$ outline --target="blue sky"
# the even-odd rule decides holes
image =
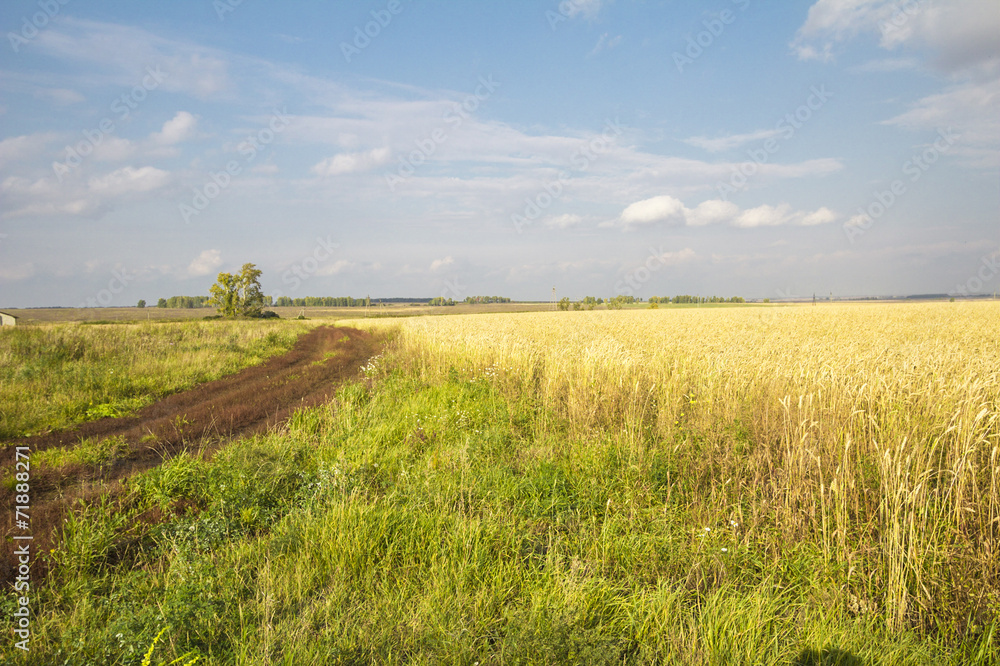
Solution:
[[[264,272],[262,284],[271,295],[467,296],[485,294],[532,300],[561,296],[720,294],[754,298],[821,295],[856,296],[920,293],[991,293],[1000,286],[1000,9],[994,0],[872,0],[661,2],[650,0],[285,2],[202,0],[150,3],[71,0],[10,0],[0,10],[5,39],[0,62],[0,307],[122,305],[178,294],[205,294],[218,273],[254,261]]]

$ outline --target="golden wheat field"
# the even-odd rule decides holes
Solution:
[[[795,307],[564,312],[456,316],[356,323],[367,326],[398,328],[397,344],[408,364],[424,375],[485,373],[513,393],[528,395],[572,432],[568,447],[611,433],[627,442],[636,465],[661,451],[692,452],[698,461],[684,470],[699,484],[693,511],[704,516],[706,525],[728,520],[741,525],[741,538],[777,559],[792,544],[812,544],[830,568],[840,602],[859,615],[879,616],[887,628],[970,629],[997,620],[1000,600],[1000,303],[828,304]]]

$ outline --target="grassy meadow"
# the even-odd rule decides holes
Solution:
[[[124,490],[102,503],[79,507],[66,522],[47,582],[35,591],[32,651],[27,657],[4,642],[0,662],[20,664],[140,664],[159,634],[148,663],[251,664],[845,664],[1000,664],[1000,304],[983,302],[523,313],[355,321],[352,325],[393,329],[392,343],[328,405],[302,411],[273,433],[229,443],[209,458],[185,453],[128,480]],[[6,616],[15,608],[10,594],[2,602]]]
[[[0,331],[0,441],[103,417],[125,415],[167,394],[238,371],[291,348],[299,334],[311,326],[308,322],[191,321],[164,323],[106,324],[61,324],[17,327]]]

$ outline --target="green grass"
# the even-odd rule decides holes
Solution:
[[[103,439],[97,438],[87,438],[72,446],[60,447],[53,448],[34,453],[32,457],[32,462],[39,467],[58,468],[67,466],[78,465],[89,467],[100,467],[110,462],[129,449],[128,443],[122,437],[108,437]]]
[[[332,405],[298,412],[282,432],[231,443],[207,461],[186,453],[131,480],[123,497],[76,510],[66,525],[49,583],[36,590],[30,660],[5,642],[0,650],[4,663],[138,664],[163,629],[152,664],[201,655],[200,664],[554,664],[676,663],[681,664],[990,664],[1000,659],[993,623],[950,634],[914,628],[887,632],[878,590],[852,583],[851,573],[824,557],[820,535],[808,534],[794,544],[767,533],[766,519],[748,527],[739,520],[740,498],[720,496],[714,513],[692,497],[725,486],[724,467],[706,464],[706,453],[719,446],[754,446],[750,433],[735,422],[724,433],[689,431],[668,442],[604,426],[582,435],[544,408],[531,390],[506,391],[494,377],[456,369],[433,381],[398,369],[401,360],[389,353],[365,372],[375,380],[343,386]],[[748,495],[742,510],[767,512]],[[8,594],[1,610],[8,618],[15,602]]]
[[[259,363],[273,355],[287,351],[308,325],[290,322],[240,321],[198,321],[170,323],[48,325],[35,327],[19,327],[0,333],[0,441],[109,416],[123,416],[163,396]]]

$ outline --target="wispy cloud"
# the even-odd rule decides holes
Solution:
[[[609,33],[606,32],[601,34],[595,46],[589,54],[591,56],[595,56],[606,50],[611,50],[617,47],[622,42],[622,35],[617,35],[613,37],[609,37]]]
[[[692,137],[684,140],[684,143],[700,148],[712,153],[721,152],[738,148],[749,143],[768,139],[777,136],[782,132],[773,128],[772,130],[761,130],[750,133],[730,135],[715,138],[697,137]]]
[[[65,215],[93,216],[112,209],[123,202],[147,197],[166,186],[172,178],[168,172],[151,166],[135,167],[128,166],[112,171],[85,178],[78,176],[58,183],[53,175],[33,180],[17,176],[7,177],[0,185],[5,201],[4,218],[58,214]]]
[[[47,100],[61,106],[67,106],[84,102],[86,98],[80,93],[74,90],[63,88],[39,88],[34,91],[34,96],[38,98]]]
[[[873,60],[857,66],[853,67],[852,71],[869,73],[873,72],[878,73],[888,73],[916,69],[920,63],[914,58],[886,58]]]

